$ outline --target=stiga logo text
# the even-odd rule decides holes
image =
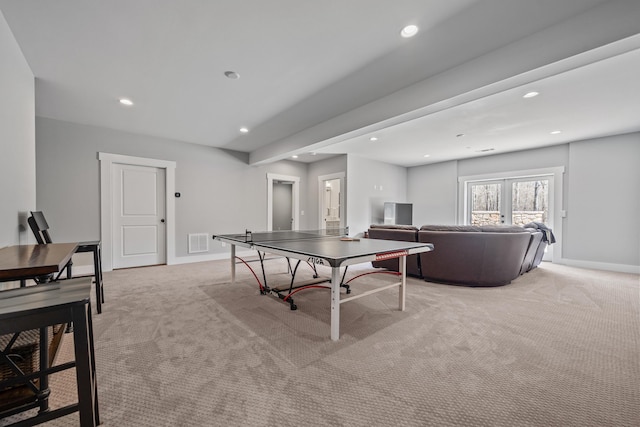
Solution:
[[[315,264],[321,265],[325,265],[325,263],[324,259],[312,257],[309,257],[307,261],[308,262]]]

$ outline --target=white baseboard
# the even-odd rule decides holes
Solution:
[[[93,264],[87,265],[77,265],[75,262],[72,267],[72,272],[74,276],[78,276],[93,275],[94,271]],[[66,277],[64,272],[62,277]]]
[[[229,259],[231,253],[215,253],[211,254],[206,254],[195,256],[189,256],[175,257],[173,264],[185,264],[190,263],[212,261],[225,259]],[[249,256],[257,254],[252,250],[246,250],[244,251],[237,251],[235,256]]]
[[[166,265],[174,265],[201,262],[229,259],[231,253],[208,253],[203,255],[193,256],[174,257],[172,261],[168,261]],[[93,274],[93,264],[82,265],[74,264],[72,269],[74,276],[91,275]],[[254,250],[237,251],[235,256],[251,256],[256,254]],[[107,269],[103,269],[103,272],[112,271]]]
[[[192,263],[210,261],[220,259],[228,258],[230,256],[227,254],[212,254],[206,253],[208,254],[198,255],[192,256],[174,257],[171,263],[167,263],[167,265],[174,265]]]
[[[563,258],[559,259],[561,260],[555,261],[559,264],[582,268],[601,270],[617,272],[636,274],[640,274],[640,266],[620,264],[606,263],[599,262],[578,260]]]

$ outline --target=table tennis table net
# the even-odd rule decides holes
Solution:
[[[344,228],[330,228],[332,229],[308,230],[295,231],[289,230],[268,231],[260,232],[252,232],[247,230],[244,234],[228,235],[224,236],[245,243],[260,243],[269,242],[305,240],[339,237],[348,235],[348,229]]]

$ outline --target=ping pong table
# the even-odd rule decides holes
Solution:
[[[365,238],[355,239],[347,237],[346,229],[331,230],[299,231],[272,231],[255,233],[248,230],[240,234],[213,235],[213,239],[230,245],[231,255],[231,281],[235,284],[236,270],[236,247],[250,248],[257,251],[261,262],[266,288],[266,275],[264,271],[264,258],[267,253],[299,261],[293,270],[289,267],[292,274],[291,284],[288,295],[277,294],[286,301],[298,290],[293,285],[297,268],[301,261],[307,262],[315,268],[316,265],[331,267],[330,287],[331,291],[331,340],[339,340],[340,304],[394,287],[399,287],[399,310],[404,311],[406,295],[406,256],[434,250],[433,245],[429,243],[383,240]],[[363,292],[357,295],[343,298],[340,291],[344,278],[341,274],[341,268],[345,267],[345,275],[347,266],[399,257],[399,271],[400,281]],[[319,287],[316,285],[307,285],[299,288]],[[261,287],[262,294],[270,291]],[[296,308],[290,301],[292,310]]]

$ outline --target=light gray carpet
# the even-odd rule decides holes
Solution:
[[[253,276],[242,266],[238,266],[238,283],[230,285],[228,261],[122,270],[105,274],[106,303],[101,315],[94,315],[101,417],[105,426],[562,426],[640,426],[640,286],[638,276],[545,264],[506,286],[495,288],[473,288],[439,285],[410,278],[406,312],[397,311],[397,290],[391,290],[341,305],[341,341],[329,341],[329,291],[313,290],[296,294],[297,312],[272,297],[259,295]],[[54,379],[52,405],[70,398],[65,391],[73,388],[73,377]],[[362,278],[353,286],[356,293],[394,278],[378,275]],[[78,423],[76,414],[48,424],[68,427]],[[282,263],[276,260],[269,265],[273,272],[285,271]],[[71,340],[65,337],[65,348],[69,349]]]

